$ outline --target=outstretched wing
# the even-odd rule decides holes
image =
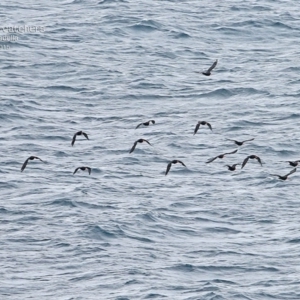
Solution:
[[[178,160],[178,162],[182,164],[182,165],[186,167],[186,166],[182,161]]]
[[[139,123],[141,124],[137,125],[135,129],[139,128],[143,123]]]
[[[35,157],[35,159],[39,159],[40,161],[45,162],[43,160],[38,157]]]
[[[229,141],[238,142],[236,140],[225,138],[225,139]]]
[[[137,144],[137,140],[136,143],[135,141],[129,153],[132,153],[135,149]]]
[[[243,162],[241,168],[241,169],[245,166],[249,159],[249,155]]]
[[[152,146],[149,141],[148,141],[144,139],[142,140],[148,143],[148,144]]]
[[[73,174],[73,175],[77,172],[80,167],[76,168]]]
[[[207,71],[207,73],[210,73],[216,66],[218,61],[217,59]]]
[[[200,126],[200,122],[199,124],[198,122],[194,130],[194,136],[196,134]]]
[[[262,164],[261,159],[257,156],[256,158],[262,167]]]
[[[229,153],[225,153],[224,155],[233,154],[237,152],[239,150],[237,149]]]
[[[166,175],[167,175],[171,167],[172,163],[171,161],[169,164],[168,162],[167,168],[165,174]]]
[[[91,168],[89,167],[87,167],[87,169],[89,173],[90,176],[91,173]]]
[[[210,163],[214,161],[214,160],[218,158],[218,156],[215,157],[207,161],[206,163]]]
[[[243,144],[245,142],[254,140],[254,138],[250,139],[249,139],[242,142]]]
[[[291,172],[286,175],[287,176],[288,176],[296,172],[297,168],[294,168]]]
[[[77,133],[75,133],[73,137],[71,145],[73,146],[76,140],[76,137]]]
[[[21,172],[23,172],[23,171],[26,167],[29,159],[28,157],[23,164],[21,168]]]
[[[81,133],[83,134],[85,138],[89,140],[88,135],[84,132]]]
[[[212,127],[210,123],[206,122],[208,123],[206,123],[210,130],[212,131]]]
[[[155,124],[155,120],[149,120],[153,123],[151,124]]]

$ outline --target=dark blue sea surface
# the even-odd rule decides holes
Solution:
[[[300,160],[300,79],[299,75],[300,3],[294,0],[228,1],[136,1],[124,0],[6,1],[0,3],[0,74],[1,78],[0,135],[1,166],[0,171],[0,299],[41,299],[78,300],[97,299],[130,300],[134,299],[225,300],[300,299],[300,210],[299,187],[300,172],[294,172],[285,182],[270,174],[286,175],[294,168],[286,161]],[[248,155],[258,155],[263,163],[250,159],[242,170],[240,164],[234,172],[228,170],[226,164],[242,163]],[[218,63],[211,76],[201,75],[217,58]],[[197,133],[193,135],[197,121],[208,121],[214,130],[201,125]],[[180,159],[187,167],[174,163],[166,177],[165,172],[169,161]],[[44,161],[30,160],[24,171],[19,171],[28,156],[37,156]],[[74,133],[83,130],[90,139],[78,136],[72,148],[71,143]],[[237,153],[206,163],[211,158],[236,149]],[[152,144],[138,143],[134,152],[129,154],[134,142],[142,137]],[[81,169],[73,176],[74,169],[82,166],[92,167],[91,175]],[[227,138],[240,141],[255,138],[239,147]],[[135,129],[138,124],[154,119],[156,123]]]

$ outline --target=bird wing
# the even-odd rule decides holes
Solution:
[[[286,175],[287,176],[288,176],[296,172],[297,168],[294,168],[291,172]]]
[[[225,139],[229,141],[238,142],[236,140],[225,138]]]
[[[81,133],[85,136],[85,138],[89,140],[88,135],[84,132]]]
[[[149,141],[148,141],[144,139],[142,140],[148,143],[148,144],[152,146]]]
[[[139,128],[143,123],[141,123],[137,125],[135,129]]]
[[[152,124],[155,124],[155,120],[151,120]]]
[[[206,163],[210,163],[214,161],[214,160],[218,158],[218,156],[215,157],[207,161]]]
[[[167,168],[165,174],[166,175],[167,175],[171,167],[172,163],[171,161],[169,164],[168,162]]]
[[[45,162],[43,160],[38,157],[35,157],[35,159],[39,159],[40,161]]]
[[[207,123],[208,126],[211,131],[212,131],[212,127],[210,123]]]
[[[132,153],[135,149],[137,144],[137,140],[136,143],[135,141],[129,153]]]
[[[245,142],[254,140],[254,138],[250,139],[249,139],[242,142],[243,144]]]
[[[77,133],[75,133],[73,137],[71,145],[73,146],[76,140],[76,137]]]
[[[199,124],[198,122],[194,130],[194,136],[196,134],[200,126],[200,122]]]
[[[29,159],[28,157],[23,164],[21,168],[21,172],[23,172],[23,171],[26,167]]]
[[[178,160],[178,162],[182,164],[182,165],[186,167],[186,166],[182,161]]]
[[[241,169],[245,166],[249,159],[249,155],[243,162],[241,168]]]
[[[216,66],[218,61],[217,59],[207,71],[207,73],[211,72]]]
[[[87,168],[90,176],[91,172],[91,169],[92,168],[88,167]]]
[[[73,174],[73,175],[77,172],[80,167],[76,168]]]
[[[261,159],[257,156],[256,158],[262,167],[262,164]]]
[[[233,154],[237,152],[238,150],[237,149],[229,153],[225,153],[224,155]]]

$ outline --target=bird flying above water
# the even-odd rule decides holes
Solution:
[[[83,171],[87,170],[89,173],[90,176],[91,172],[91,168],[89,167],[80,167],[76,168],[73,174],[74,175],[79,169]]]
[[[246,142],[254,140],[254,138],[246,140],[245,140],[241,142],[234,140],[230,139],[226,139],[226,140],[233,141],[236,145],[240,146],[244,144]]]
[[[261,167],[262,165],[261,159],[257,156],[255,155],[251,155],[249,156],[244,160],[242,164],[241,169],[246,165],[249,159],[255,159],[260,163]]]
[[[135,141],[129,153],[131,153],[135,150],[137,143],[141,143],[145,142],[152,146],[149,141],[148,141],[145,139],[140,139],[136,141]]]
[[[210,76],[211,75],[211,71],[215,68],[218,62],[218,60],[216,60],[207,71],[201,73],[206,76]]]
[[[170,170],[170,169],[173,163],[174,164],[179,163],[183,165],[185,168],[186,166],[182,161],[178,160],[172,160],[172,161],[168,163],[167,168],[165,174],[166,176]]]
[[[220,159],[224,158],[225,155],[233,154],[237,152],[239,150],[237,149],[229,153],[225,153],[217,156],[213,158],[208,160],[206,163],[210,163],[214,161],[215,159],[220,158]]]
[[[75,133],[73,137],[71,145],[73,146],[76,140],[76,137],[80,135],[82,135],[87,139],[89,140],[88,136],[85,132],[81,131],[79,131]]]
[[[285,180],[289,177],[288,176],[296,172],[297,168],[294,168],[292,171],[287,174],[283,176],[278,175],[274,174],[271,174],[269,175],[276,176],[281,180]]]
[[[150,120],[144,123],[141,123],[138,125],[137,126],[135,129],[139,128],[141,125],[148,126],[151,124],[149,123],[155,124],[155,120]]]
[[[205,121],[199,121],[196,125],[195,129],[194,130],[194,135],[196,134],[200,127],[200,125],[207,125],[212,132],[212,128],[211,124]]]
[[[21,168],[21,172],[23,172],[23,171],[26,167],[28,163],[29,160],[39,159],[40,161],[45,162],[38,157],[34,156],[30,156],[30,157],[26,159]]]

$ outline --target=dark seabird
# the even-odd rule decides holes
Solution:
[[[28,163],[29,159],[30,160],[38,159],[43,162],[43,160],[42,160],[38,157],[34,156],[30,156],[30,157],[26,159],[26,160],[23,164],[21,168],[21,172],[23,172],[23,171],[26,167]]]
[[[232,154],[236,153],[238,150],[237,149],[229,153],[225,153],[217,156],[207,161],[206,163],[210,163],[214,161],[215,159],[220,158],[220,159],[224,158],[225,155]]]
[[[251,155],[249,156],[243,161],[241,169],[245,166],[249,159],[257,159],[257,160],[260,164],[262,167],[262,163],[261,160],[258,156],[254,155]]]
[[[211,124],[205,121],[199,121],[196,125],[195,129],[194,130],[194,135],[195,135],[200,127],[200,125],[207,125],[212,132],[212,128]]]
[[[288,161],[291,166],[296,167],[300,161],[300,160],[296,160],[298,161]]]
[[[151,124],[149,123],[155,124],[155,120],[150,120],[144,123],[141,123],[138,125],[137,126],[135,129],[139,128],[141,125],[148,126]]]
[[[146,142],[150,145],[153,146],[149,143],[150,142],[144,139],[140,139],[136,141],[135,140],[134,144],[131,149],[129,153],[131,153],[135,150],[137,143],[141,143]]]
[[[72,146],[73,146],[76,140],[76,136],[83,135],[84,135],[85,138],[89,140],[88,136],[85,132],[81,131],[80,131],[76,133],[75,133],[72,140],[72,144],[71,142]]]
[[[233,164],[232,166],[228,165],[226,165],[228,168],[228,170],[233,171],[237,170],[236,169],[236,166],[241,164]]]
[[[170,162],[169,162],[167,166],[167,168],[165,174],[166,175],[167,175],[170,169],[172,164],[180,163],[181,164],[186,167],[186,166],[182,161],[178,160],[174,160]]]
[[[89,167],[80,167],[76,168],[73,174],[74,175],[79,169],[83,171],[87,170],[89,173],[90,176],[91,172],[91,168]]]
[[[211,71],[216,67],[218,60],[216,60],[212,65],[206,72],[202,72],[202,74],[206,76],[210,76],[211,75]]]
[[[286,175],[282,176],[274,174],[271,174],[269,175],[276,176],[281,180],[285,180],[289,177],[288,176],[296,172],[297,168],[294,168],[291,172]]]
[[[236,145],[240,146],[244,144],[245,142],[254,140],[254,138],[247,140],[245,140],[241,142],[234,140],[230,139],[226,139],[226,140],[233,141]]]

